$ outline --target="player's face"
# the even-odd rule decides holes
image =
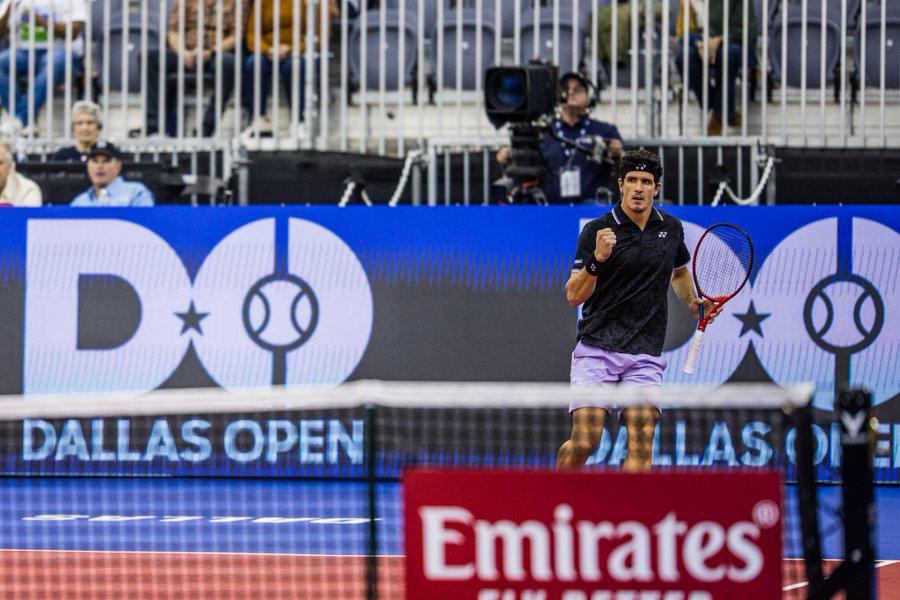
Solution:
[[[654,197],[658,194],[660,187],[656,184],[654,176],[644,171],[629,171],[624,177],[619,179],[619,185],[623,204],[631,211],[638,213],[648,210],[652,207]]]

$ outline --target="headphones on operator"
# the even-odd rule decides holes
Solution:
[[[597,104],[597,89],[593,82],[579,72],[573,71],[564,73],[559,79],[557,86],[557,97],[559,105],[568,103],[568,80],[575,77],[585,88],[589,96],[589,101],[586,109],[589,113]]]

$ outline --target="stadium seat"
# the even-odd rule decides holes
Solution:
[[[787,65],[785,65],[787,85],[791,87],[801,87],[802,64],[801,32],[804,23],[800,6],[789,5],[787,15]],[[806,22],[807,34],[807,55],[806,85],[812,87],[820,84],[820,68],[821,24],[823,20],[818,10],[808,10]],[[825,64],[824,76],[826,83],[833,83],[835,76],[835,68],[839,60],[840,46],[840,33],[839,26],[829,13],[825,18],[826,33]],[[783,20],[780,15],[774,19],[770,28],[769,57],[773,73],[773,79],[776,84],[780,83],[782,75],[781,53]]]
[[[130,16],[131,21],[127,32],[115,25],[111,28],[109,41],[110,45],[110,71],[108,75],[111,89],[116,90],[123,90],[121,56],[122,56],[123,46],[127,46],[128,60],[128,73],[127,92],[140,92],[140,71],[142,56],[141,28],[138,14]],[[156,27],[147,25],[147,53],[152,58],[157,57],[160,41],[160,36]]]
[[[644,87],[646,78],[645,72],[646,62],[645,42],[643,33],[644,23],[643,18],[640,22],[641,29],[639,34],[637,62],[638,66],[638,86]],[[659,85],[661,74],[659,60],[662,55],[662,41],[660,29],[661,25],[657,24],[654,35],[653,82]],[[625,65],[617,68],[617,87],[631,87],[631,58],[632,50],[630,46],[626,56],[619,59],[625,61]],[[603,70],[599,76],[606,86],[612,81],[609,75],[611,67],[609,64],[602,65]],[[628,7],[624,5],[619,9],[626,8]]]
[[[472,90],[482,80],[485,70],[495,64],[494,46],[496,35],[494,23],[484,13],[481,22],[481,29],[479,33],[476,9],[464,9],[459,13],[450,10],[445,15],[443,31],[442,74],[444,88],[456,88],[458,84],[456,79],[457,61],[457,17],[461,14],[461,28],[462,80],[460,84],[461,89]],[[481,40],[481,70],[477,71],[476,54],[476,46],[479,35]],[[436,51],[433,60],[438,60]],[[436,73],[438,65],[434,65]]]
[[[92,36],[95,41],[102,37],[102,27],[104,20],[104,3],[100,0],[93,0],[90,4],[90,18],[92,30]],[[112,4],[109,11],[113,10]]]
[[[383,42],[385,51],[384,66],[384,78],[386,90],[395,90],[400,85],[407,85],[411,82],[416,63],[416,14],[411,12],[406,15],[405,22],[401,24],[397,10],[386,10],[385,15],[385,33]],[[362,24],[357,22],[350,34],[348,59],[353,83],[357,85],[365,85],[367,90],[379,90],[380,82],[379,55],[380,31],[380,11],[375,10],[367,12],[366,35],[366,82],[361,82],[362,72],[361,58],[362,42]],[[398,70],[399,44],[402,35],[405,40],[405,60],[402,73]]]
[[[843,1],[846,1],[847,27],[849,31],[857,27],[862,1],[863,0],[826,0],[827,19],[839,25],[841,21],[841,6]],[[813,14],[821,14],[821,5],[820,0],[808,1],[808,11]],[[872,0],[868,0],[868,4],[873,4]],[[880,3],[880,0],[875,0],[876,3]]]
[[[505,38],[513,38],[515,31],[515,12],[516,0],[500,0],[500,35]],[[476,0],[445,0],[446,10],[455,10],[461,6],[464,9],[476,9]],[[486,16],[496,23],[496,0],[481,0],[482,8]],[[524,19],[525,12],[533,11],[533,0],[519,0],[520,8],[520,19]],[[571,0],[561,0],[561,2],[571,2]],[[581,2],[590,2],[590,0],[581,0]]]
[[[417,18],[420,2],[423,7],[423,15],[424,35],[427,39],[431,37],[436,27],[438,11],[438,5],[442,0],[405,0],[406,19],[411,19],[412,25],[415,31],[418,26],[418,22]],[[383,5],[386,10],[395,11],[399,14],[400,0],[384,0]],[[454,0],[444,0],[445,6],[449,7]],[[372,21],[372,10],[370,10],[366,20]],[[446,16],[447,8],[445,8],[445,20]]]
[[[764,8],[767,8],[768,12],[768,16],[766,16],[769,20],[780,4],[779,0],[769,0],[767,7],[763,6],[763,0],[753,0],[753,8],[757,26],[757,30],[761,35],[764,18],[763,11],[764,13]]]
[[[520,62],[525,63],[534,58],[542,60],[553,60],[554,54],[554,34],[553,13],[552,9],[542,8],[539,14],[539,22],[535,24],[533,11],[529,11],[523,14],[522,18],[520,48]],[[561,8],[559,12],[558,66],[563,71],[579,69],[584,49],[583,44],[583,28],[579,26],[579,31],[574,31],[574,22],[572,13]],[[533,44],[536,36],[538,36],[539,44],[538,57],[533,56]],[[573,39],[576,44],[575,52],[573,56]]]
[[[515,34],[515,1],[506,1],[501,3],[501,36],[512,38]],[[526,11],[533,10],[533,0],[521,0],[520,21]],[[493,0],[485,0],[491,5],[494,5]]]
[[[586,35],[590,35],[591,29],[591,16],[593,8],[593,0],[578,0],[578,27]],[[569,7],[570,2],[574,2],[574,0],[560,0],[560,10],[567,9],[571,10]],[[611,0],[597,0],[597,10],[610,4]],[[678,0],[671,0],[671,4],[675,4]]]
[[[110,90],[117,91],[140,92],[141,42],[141,10],[131,10],[128,15],[128,30],[125,31],[124,14],[121,3],[111,2],[109,8],[109,73],[103,73],[103,63],[107,40],[104,24],[104,1],[96,0],[91,4],[93,67],[100,76],[101,91],[104,79],[108,78]],[[161,40],[159,17],[159,5],[161,0],[149,3],[147,7],[147,42],[148,54],[155,56]],[[123,48],[127,48],[128,60],[128,78],[127,87],[122,80],[122,67],[121,60]],[[166,5],[167,16],[174,0],[164,0]]]
[[[881,5],[868,6],[866,14],[865,67],[866,87],[881,87]],[[900,6],[895,4],[887,9],[885,27],[885,88],[890,89],[900,89],[900,26]],[[855,36],[856,64],[861,68],[862,31],[860,23]]]

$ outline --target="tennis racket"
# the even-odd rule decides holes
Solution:
[[[729,300],[739,293],[748,280],[753,262],[753,246],[749,235],[741,229],[731,224],[719,223],[710,227],[702,234],[694,252],[692,268],[694,282],[698,296],[709,300],[715,303],[714,309],[705,315],[701,304],[698,328],[693,337],[687,358],[683,368],[683,373],[690,374],[694,372],[705,330],[711,314],[718,310]]]

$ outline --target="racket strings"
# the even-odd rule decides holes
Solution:
[[[738,292],[747,279],[752,262],[752,246],[749,239],[744,232],[730,225],[720,225],[710,229],[696,249],[695,274],[699,290],[703,295],[716,300],[723,300]]]

